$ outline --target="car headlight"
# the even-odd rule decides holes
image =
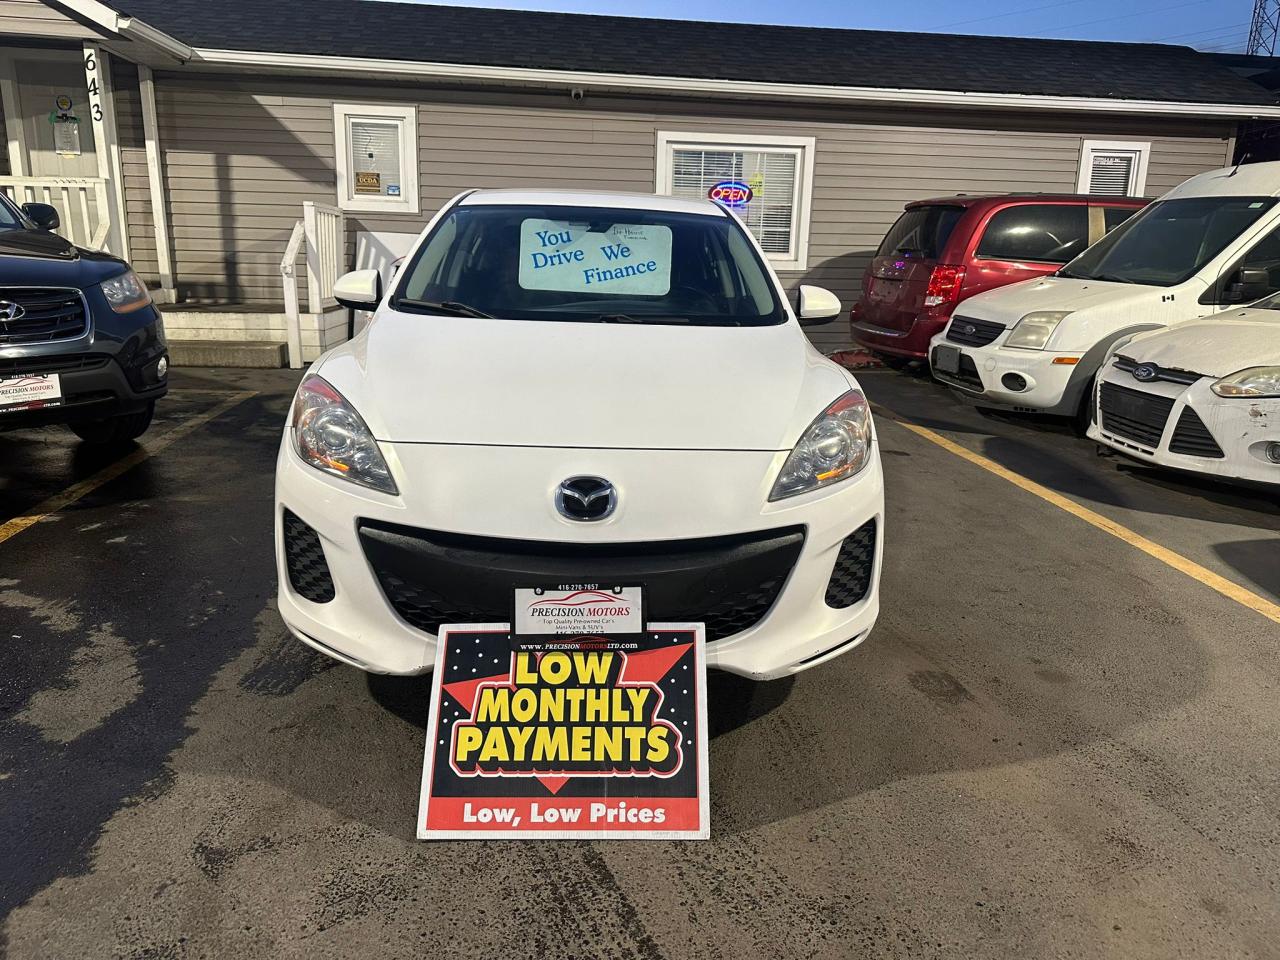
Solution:
[[[382,492],[397,494],[398,489],[374,438],[357,412],[336,389],[319,376],[312,375],[305,378],[299,388],[293,405],[292,424],[293,439],[297,453],[305,462],[324,472]]]
[[[1221,379],[1214,383],[1211,388],[1218,396],[1230,398],[1265,398],[1280,397],[1280,366],[1257,366],[1242,370]]]
[[[1073,311],[1038,311],[1026,315],[1018,321],[1005,344],[1010,347],[1042,350],[1062,320]]]
[[[112,310],[117,313],[128,313],[146,306],[153,301],[145,285],[133,271],[129,270],[118,276],[101,282],[100,287]]]
[[[872,423],[869,405],[860,390],[850,390],[826,408],[807,429],[786,460],[769,496],[771,502],[817,489],[857,474],[869,462],[872,440]]]

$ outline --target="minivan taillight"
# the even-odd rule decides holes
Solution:
[[[928,282],[924,302],[925,307],[934,307],[956,301],[963,282],[966,270],[965,266],[945,265],[936,265],[933,269]]]

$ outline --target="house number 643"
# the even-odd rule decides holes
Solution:
[[[92,49],[86,49],[84,56],[84,65],[92,119],[96,122],[100,122],[104,119],[101,103],[101,88],[98,76],[98,66],[97,53]]]

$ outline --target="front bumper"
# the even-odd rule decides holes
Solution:
[[[1135,460],[1171,469],[1263,484],[1280,484],[1280,464],[1268,459],[1267,450],[1280,447],[1280,399],[1220,398],[1210,390],[1214,378],[1203,378],[1189,386],[1165,381],[1139,383],[1128,373],[1111,367],[1098,376],[1099,414],[1088,434],[1092,439]]]
[[[398,497],[383,495],[323,474],[298,460],[287,429],[277,462],[276,544],[282,618],[299,639],[332,656],[371,672],[410,674],[430,670],[435,660],[436,624],[457,618],[508,621],[511,589],[519,582],[624,580],[647,585],[649,619],[704,620],[708,625],[708,665],[758,679],[775,678],[805,670],[853,648],[866,637],[878,615],[883,536],[883,484],[878,452],[858,476],[829,489],[771,504],[767,492],[786,454],[765,452],[604,450],[381,444],[394,475],[416,478]],[[583,524],[565,520],[553,509],[551,492],[564,477],[586,473],[610,477],[619,491],[619,507],[607,521]],[[302,568],[297,544],[285,541],[286,520],[315,531]],[[331,578],[331,591],[313,584],[319,555]],[[860,563],[865,567],[861,584],[846,575]]]
[[[997,342],[983,346],[969,346],[947,340],[945,332],[932,338],[929,352],[931,372],[936,379],[985,404],[1030,412],[1067,415],[1075,414],[1079,401],[1079,392],[1071,389],[1085,373],[1078,364],[1063,362],[1082,358],[1079,352],[1061,352],[1002,347]],[[960,373],[955,374],[938,370],[937,361],[938,347],[948,347],[960,351]],[[1008,384],[1009,374],[1021,378],[1026,384],[1020,389],[1015,389]]]
[[[164,396],[167,391],[167,379],[155,376],[156,365],[165,352],[146,358],[137,368],[126,371],[115,356],[99,353],[54,354],[46,356],[26,356],[18,358],[0,358],[0,377],[54,373],[58,374],[63,396],[59,405],[12,411],[0,411],[0,429],[12,429],[98,419],[141,411],[147,404]]]

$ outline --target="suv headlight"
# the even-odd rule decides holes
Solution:
[[[398,489],[374,438],[359,415],[340,393],[321,377],[312,374],[304,379],[295,397],[291,422],[296,452],[305,462],[324,472],[382,492],[397,494]]]
[[[120,314],[135,311],[151,303],[152,299],[145,285],[131,269],[118,276],[102,281],[100,287],[112,310]]]
[[[1073,311],[1036,311],[1028,314],[1021,318],[1014,328],[1005,344],[1010,347],[1042,350],[1061,321]]]
[[[869,405],[860,390],[850,390],[826,408],[807,429],[786,460],[769,496],[771,502],[815,490],[857,474],[869,462],[872,440],[872,423]]]
[[[1242,370],[1221,379],[1214,383],[1211,388],[1218,396],[1230,398],[1265,398],[1280,397],[1280,366],[1257,366]]]

